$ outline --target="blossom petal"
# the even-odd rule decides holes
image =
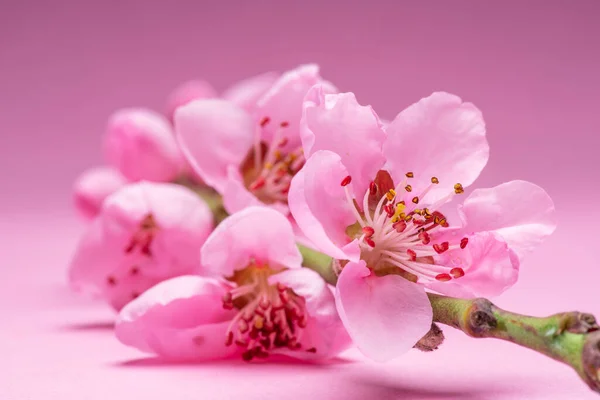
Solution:
[[[318,150],[329,150],[339,155],[352,178],[356,196],[361,199],[376,174],[386,162],[382,152],[382,147],[386,136],[378,117],[370,106],[361,106],[357,101],[353,93],[326,94],[321,85],[317,85],[309,91],[303,104],[303,117],[301,123],[301,134],[304,151],[307,158]]]
[[[343,269],[338,280],[336,294],[336,302],[339,314],[348,332],[360,350],[368,357],[377,361],[388,361],[410,350],[430,329],[433,316],[431,305],[425,292],[422,287],[397,275],[390,275],[379,277],[371,274],[364,261],[358,263],[350,262]]]
[[[87,170],[79,176],[74,185],[73,194],[73,198],[76,209],[85,219],[91,219],[97,216],[106,197],[115,192],[127,183],[126,179],[115,169],[110,167],[98,167]]]
[[[222,98],[229,101],[250,112],[253,112],[256,107],[257,102],[264,93],[276,82],[280,75],[271,71],[263,74],[240,81],[231,86],[222,93]]]
[[[176,184],[141,182],[127,186],[106,199],[102,213],[103,228],[110,236],[112,241],[116,241],[124,249],[143,221],[150,215],[156,230],[151,245],[152,258],[155,267],[144,270],[147,274],[160,276],[166,274],[180,275],[184,273],[190,273],[198,270],[200,262],[198,249],[202,246],[213,228],[213,215],[204,201],[191,190]]]
[[[206,183],[222,193],[227,177],[227,167],[231,165],[237,166],[241,164],[248,153],[254,140],[255,127],[252,118],[246,111],[230,102],[218,99],[208,99],[206,100],[196,100],[184,106],[178,108],[175,113],[174,122],[177,139],[185,155],[193,169]]]
[[[138,295],[162,280],[171,276],[163,277],[151,276],[141,273],[131,274],[130,269],[140,261],[133,257],[129,257],[123,254],[123,246],[102,228],[103,222],[100,217],[92,222],[78,243],[76,250],[69,267],[69,281],[73,289],[105,299],[115,310],[119,310]]]
[[[491,232],[483,232],[468,236],[468,244],[465,249],[458,249],[450,251],[436,257],[437,264],[463,268],[465,276],[446,282],[435,282],[427,285],[427,287],[440,293],[457,297],[469,298],[479,296],[491,297],[499,295],[516,283],[519,271],[519,259],[500,236]]]
[[[153,186],[146,189],[147,202],[154,215],[156,223],[159,229],[152,243],[152,255],[157,267],[152,270],[148,269],[147,273],[162,276],[166,274],[175,275],[201,271],[199,250],[214,228],[213,214],[207,204],[195,193],[191,190],[182,186],[174,184],[147,184]]]
[[[417,195],[429,185],[431,177],[437,177],[440,183],[433,186],[426,197],[427,202],[431,203],[453,192],[453,187],[457,182],[466,187],[473,183],[487,163],[489,155],[489,148],[485,134],[485,123],[479,110],[472,103],[463,103],[459,97],[447,93],[437,92],[402,111],[387,128],[388,137],[383,149],[387,162],[387,167],[396,183],[401,182],[407,172],[413,172],[415,177],[409,182]]]
[[[174,89],[168,97],[166,105],[166,116],[172,121],[176,109],[194,100],[219,97],[216,91],[208,82],[201,80],[191,80],[186,82],[185,82]]]
[[[290,288],[298,295],[303,297],[309,317],[307,325],[303,332],[301,343],[304,349],[315,349],[315,352],[291,351],[285,352],[288,356],[305,359],[330,358],[351,346],[351,340],[344,327],[336,309],[334,296],[331,290],[320,275],[307,268],[285,270],[268,278],[270,284],[280,283]]]
[[[182,276],[161,283],[148,290],[122,310],[116,323],[115,332],[118,339],[125,344],[169,359],[186,359],[205,360],[225,358],[237,352],[236,346],[225,346],[225,334],[229,323],[236,311],[223,309],[221,299],[228,289],[224,284],[212,279],[196,276]]]
[[[270,123],[264,127],[262,139],[268,143],[271,143],[275,137],[278,130],[277,134],[279,138],[287,137],[288,143],[285,148],[294,148],[300,145],[299,130],[299,125],[302,114],[302,103],[305,96],[309,89],[314,85],[323,81],[319,74],[319,67],[314,64],[302,65],[293,70],[284,73],[262,97],[258,100],[255,112],[256,117],[260,120],[265,117],[270,118]],[[282,122],[289,124],[285,129],[281,130],[279,128]],[[335,90],[329,83],[330,90]]]
[[[250,207],[242,211],[234,214],[224,220],[209,237],[201,250],[201,258],[203,267],[213,273],[226,277],[230,276],[237,270],[243,269],[253,262],[268,264],[273,267],[301,268],[302,257],[296,245],[292,227],[287,218],[277,211],[266,207]]]
[[[69,277],[74,288],[102,296],[117,310],[150,287],[161,281],[175,276],[201,272],[199,250],[213,227],[212,214],[205,203],[190,190],[175,184],[142,182],[126,186],[107,198],[99,215],[90,225],[78,244],[70,266]],[[149,239],[145,253],[139,240]]]
[[[182,172],[184,165],[184,160],[175,140],[169,122],[161,115],[150,110],[138,108],[140,109],[123,109],[116,112],[110,117],[105,137],[104,150],[108,163],[116,168],[130,181],[147,180],[161,182],[166,182],[174,179]]]
[[[347,259],[358,261],[360,254],[360,250],[356,241],[351,242],[346,233],[346,228],[356,222],[356,218],[352,212],[341,183],[344,178],[349,174],[342,162],[340,156],[330,151],[321,150],[317,152],[310,157],[303,168],[298,172],[292,180],[288,197],[290,210],[296,222],[307,238],[321,250],[330,256],[339,259]]]
[[[555,207],[552,200],[544,190],[535,184],[524,181],[511,181],[489,189],[477,189],[468,197],[459,209],[461,216],[464,221],[464,230],[468,233],[486,231],[491,231],[500,235],[508,245],[521,259],[535,248],[541,244],[546,237],[553,233],[556,227]]]
[[[245,187],[240,174],[239,169],[233,166],[228,166],[228,176],[223,189],[223,205],[226,211],[231,214],[252,206],[264,206],[264,204]]]

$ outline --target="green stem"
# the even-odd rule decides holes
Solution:
[[[214,218],[215,226],[224,220],[229,215],[224,208],[222,198],[215,190],[207,186],[197,184],[197,183],[186,177],[181,177],[174,181],[174,182],[190,189],[203,199],[210,209]]]
[[[455,328],[474,338],[495,338],[511,342],[538,352],[572,367],[593,391],[600,392],[600,329],[593,315],[579,312],[566,312],[544,317],[534,317],[513,313],[499,308],[486,299],[460,299],[428,293],[433,311],[433,321]],[[303,246],[301,250],[304,257],[304,266],[312,269],[319,273],[330,283],[335,284],[337,277],[333,274],[331,266],[332,259]],[[429,350],[436,348],[443,338],[440,332],[435,333],[435,323],[429,335],[437,340]],[[416,347],[423,349],[422,344],[428,344],[427,335]]]
[[[469,336],[476,338],[495,338],[511,342],[536,351],[572,367],[593,391],[600,392],[600,334],[599,327],[593,315],[576,311],[560,313],[545,317],[533,317],[510,312],[499,308],[486,299],[459,299],[428,293],[434,313],[434,321],[459,329]]]

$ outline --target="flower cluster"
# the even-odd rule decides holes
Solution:
[[[301,359],[331,358],[354,343],[366,356],[382,362],[408,351],[430,330],[433,316],[427,291],[462,297],[499,295],[517,281],[521,259],[555,230],[553,203],[542,188],[522,180],[465,193],[487,163],[489,151],[483,118],[477,107],[442,91],[420,100],[384,124],[370,106],[360,105],[353,93],[341,93],[320,75],[317,65],[304,65],[282,74],[264,74],[236,84],[219,96],[206,82],[192,80],[170,95],[165,115],[142,109],[121,110],[111,117],[104,145],[109,166],[88,171],[75,184],[76,207],[91,221],[74,255],[69,278],[75,287],[98,294],[120,311],[115,328],[118,339],[127,345],[168,358],[204,360],[235,356],[248,361],[279,354]],[[328,256],[339,279],[334,289],[303,261],[298,242]],[[217,194],[229,216],[219,223],[197,190],[202,185]]]

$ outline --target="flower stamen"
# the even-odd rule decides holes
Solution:
[[[300,350],[303,331],[308,322],[304,299],[297,295],[288,287],[280,283],[273,285],[269,283],[268,278],[276,272],[267,266],[252,264],[243,270],[237,272],[231,279],[239,284],[237,288],[231,290],[223,296],[223,307],[229,309],[235,309],[239,311],[232,320],[226,333],[225,342],[227,346],[235,345],[243,348],[242,358],[246,361],[250,361],[256,358],[267,358],[271,351],[282,348],[293,350]]]
[[[347,202],[361,230],[349,230],[357,240],[361,250],[361,259],[365,260],[369,268],[384,274],[389,273],[391,267],[396,267],[410,274],[418,280],[444,282],[463,277],[466,271],[455,264],[451,266],[436,264],[437,257],[451,250],[464,249],[468,242],[468,238],[462,238],[459,243],[438,240],[438,230],[449,227],[446,217],[436,209],[444,204],[464,188],[460,185],[455,186],[453,192],[426,207],[407,206],[407,203],[416,205],[426,201],[427,195],[433,186],[439,184],[439,178],[432,176],[428,185],[418,196],[406,196],[413,191],[413,186],[404,181],[383,193],[379,193],[380,198],[372,199],[378,192],[378,185],[372,180],[362,199],[362,210],[353,195],[349,185],[353,180],[347,175],[340,184],[344,187]],[[414,173],[408,171],[405,178],[414,178]],[[400,193],[399,188],[405,188]]]

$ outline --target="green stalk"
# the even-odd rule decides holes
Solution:
[[[572,367],[591,389],[600,393],[600,329],[593,315],[576,311],[560,313],[546,317],[534,317],[513,313],[499,308],[485,298],[471,299],[460,299],[428,293],[433,310],[433,321],[460,330],[470,337],[479,338],[495,338],[511,342],[538,352]],[[304,266],[314,270],[320,274],[330,283],[335,284],[337,278],[332,269],[332,259],[311,249],[301,246],[301,252],[304,257]],[[425,351],[434,350],[443,341],[443,335],[434,323],[432,329],[415,347]]]

